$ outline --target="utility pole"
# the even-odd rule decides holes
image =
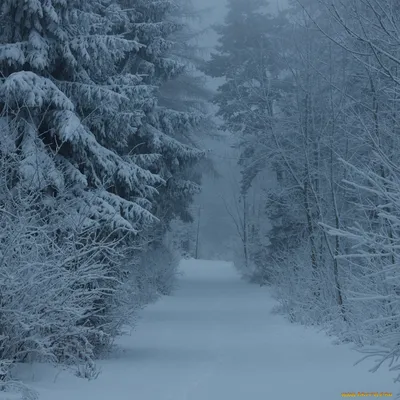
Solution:
[[[195,257],[195,259],[198,259],[199,240],[200,225],[201,213],[201,208],[199,205],[198,212],[198,218],[197,225],[196,240]]]

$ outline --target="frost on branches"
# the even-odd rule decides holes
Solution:
[[[9,2],[3,5],[2,22],[11,26],[2,35],[1,65],[5,75],[1,83],[0,92],[3,113],[15,127],[18,140],[17,146],[26,152],[26,158],[21,160],[21,169],[27,172],[32,162],[32,143],[40,138],[43,155],[38,155],[43,161],[48,153],[56,155],[52,169],[53,180],[45,183],[55,193],[63,183],[75,187],[84,202],[95,192],[97,201],[93,203],[92,214],[88,221],[93,223],[110,224],[109,229],[119,229],[123,232],[135,231],[137,220],[152,222],[151,214],[134,202],[135,198],[151,198],[155,193],[154,185],[161,183],[161,179],[123,158],[120,149],[126,147],[129,132],[120,130],[116,124],[127,126],[133,132],[140,122],[140,110],[135,110],[126,91],[140,92],[137,79],[126,77],[122,82],[118,75],[117,64],[126,53],[139,51],[140,45],[136,41],[126,39],[113,33],[114,24],[107,15],[108,12],[119,12],[117,7],[107,3],[87,2],[80,7],[79,2],[59,3],[32,1],[27,8],[24,2]],[[41,179],[43,162],[37,164],[35,176],[21,176],[20,179],[27,178],[27,184],[38,186]],[[15,23],[11,19],[14,14],[20,17]]]
[[[265,207],[257,221],[251,221],[247,212],[242,215],[244,249],[257,264],[252,278],[259,283],[272,285],[280,305],[276,310],[286,314],[292,321],[322,325],[342,340],[364,346],[363,350],[377,359],[377,368],[389,359],[392,370],[398,370],[399,346],[399,253],[399,131],[400,61],[397,50],[400,44],[400,5],[393,0],[304,1],[290,3],[284,12],[268,16],[268,5],[262,1],[229,0],[226,23],[218,28],[220,36],[217,52],[207,64],[207,71],[214,76],[226,76],[215,98],[227,128],[235,133],[241,154],[243,198],[253,193]],[[274,177],[266,191],[256,185],[266,175]],[[270,228],[267,233],[261,229],[268,224]]]
[[[0,10],[0,157],[1,179],[0,186],[2,231],[0,239],[2,306],[9,311],[2,314],[1,356],[11,364],[31,359],[47,360],[85,366],[85,374],[79,366],[80,376],[94,376],[93,361],[100,350],[110,345],[123,324],[130,321],[133,313],[157,294],[167,294],[173,286],[177,260],[164,235],[174,217],[190,219],[188,206],[199,189],[200,177],[194,167],[204,155],[190,138],[205,116],[197,111],[164,106],[159,103],[162,86],[186,73],[186,66],[172,51],[176,43],[171,37],[184,28],[176,16],[180,6],[168,1],[104,0],[100,1],[4,0]],[[156,247],[158,251],[150,261],[144,255]]]
[[[132,18],[135,22],[131,25],[130,37],[135,38],[146,45],[137,53],[125,60],[124,67],[131,72],[138,71],[147,85],[155,85],[159,88],[156,93],[158,101],[146,114],[144,122],[131,142],[130,147],[134,149],[133,154],[158,154],[162,155],[151,166],[150,170],[163,178],[167,185],[160,187],[153,210],[156,216],[163,220],[164,227],[160,227],[162,233],[167,229],[170,221],[177,218],[190,222],[191,216],[188,208],[194,196],[200,189],[200,174],[196,172],[195,168],[205,155],[203,151],[199,150],[195,138],[195,134],[201,134],[201,127],[209,120],[206,111],[196,108],[202,101],[203,93],[197,98],[189,100],[185,94],[176,92],[172,95],[168,92],[168,88],[190,76],[190,70],[193,66],[187,52],[182,55],[181,48],[188,48],[186,35],[182,35],[186,28],[180,21],[179,15],[185,2],[174,2],[165,0],[156,2],[136,1]],[[134,14],[139,9],[141,14]],[[158,11],[154,12],[156,6]]]

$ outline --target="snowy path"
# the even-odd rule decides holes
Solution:
[[[275,302],[269,297],[266,289],[241,281],[229,263],[199,261],[190,261],[183,264],[185,276],[181,278],[180,288],[174,296],[166,298],[146,309],[136,331],[131,335],[120,340],[124,351],[116,358],[101,362],[102,375],[96,380],[89,383],[63,373],[59,375],[54,383],[54,372],[42,370],[28,373],[25,377],[35,381],[27,383],[39,390],[41,400],[247,400],[333,400],[342,398],[341,392],[360,391],[396,392],[398,388],[392,383],[392,376],[385,370],[372,374],[367,372],[369,364],[351,365],[360,357],[346,346],[333,346],[330,339],[315,331],[290,324],[281,317],[269,314]]]

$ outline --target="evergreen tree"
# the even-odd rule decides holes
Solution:
[[[205,115],[189,106],[183,96],[172,105],[162,104],[161,88],[169,82],[183,76],[187,67],[171,50],[178,44],[171,37],[184,29],[182,23],[175,17],[176,5],[170,1],[112,0],[82,2],[78,1],[32,0],[28,2],[9,0],[2,3],[0,18],[0,83],[0,100],[3,170],[7,172],[5,193],[32,197],[35,201],[26,201],[28,213],[34,209],[44,217],[35,219],[38,229],[50,229],[47,246],[49,259],[59,253],[51,254],[56,243],[74,249],[71,240],[81,252],[73,268],[101,265],[100,272],[89,281],[76,282],[70,290],[96,291],[96,295],[84,299],[93,301],[79,317],[69,321],[89,333],[82,338],[96,351],[101,345],[109,343],[131,316],[131,312],[150,298],[145,292],[153,289],[143,285],[143,277],[155,273],[159,274],[155,284],[159,292],[166,293],[165,283],[170,281],[176,260],[171,255],[170,270],[160,269],[163,257],[156,257],[148,264],[143,254],[149,242],[162,243],[164,234],[172,218],[190,219],[188,207],[195,193],[199,190],[200,176],[194,166],[205,154],[194,146],[193,135],[196,126],[206,120]],[[68,213],[63,213],[59,206],[68,203]],[[52,229],[58,223],[62,229]]]
[[[257,172],[261,167],[262,161],[250,168],[246,164],[256,150],[252,138],[262,133],[272,117],[274,102],[279,95],[276,78],[281,70],[279,59],[274,44],[274,37],[279,35],[280,18],[274,18],[266,12],[267,3],[262,0],[229,0],[228,5],[228,12],[224,25],[216,26],[216,32],[220,35],[219,44],[216,48],[217,53],[213,53],[205,68],[205,72],[212,77],[222,77],[226,80],[218,89],[218,93],[214,100],[219,107],[218,115],[223,118],[225,129],[240,135],[241,158],[244,169],[250,169],[243,180],[243,190],[247,190]],[[264,96],[268,91],[268,97]]]
[[[16,182],[25,182],[38,190],[52,190],[54,195],[62,184],[74,188],[75,195],[81,197],[83,203],[93,198],[88,222],[100,224],[103,230],[107,224],[110,230],[120,229],[124,232],[134,232],[155,219],[136,199],[151,198],[155,193],[154,186],[162,182],[160,178],[139,167],[129,159],[123,158],[120,149],[125,147],[128,139],[127,132],[118,128],[127,125],[131,131],[137,129],[140,119],[142,102],[148,102],[148,89],[137,85],[140,79],[134,76],[121,76],[114,65],[127,53],[138,52],[142,46],[136,40],[126,39],[114,33],[115,25],[110,16],[119,9],[111,1],[82,3],[73,1],[64,3],[33,1],[27,5],[23,2],[8,1],[3,4],[1,17],[2,25],[7,26],[1,37],[1,69],[3,73],[0,90],[1,96],[1,109],[17,131],[16,145],[18,150],[26,154],[16,178]],[[57,154],[52,166],[48,154]],[[133,106],[131,101],[134,96],[136,101]],[[129,98],[125,92],[131,92]]]
[[[216,32],[220,35],[216,53],[211,54],[211,59],[205,66],[204,71],[212,77],[224,78],[224,83],[218,88],[218,92],[214,99],[214,103],[219,107],[217,114],[222,118],[224,123],[223,128],[236,136],[236,142],[241,154],[239,163],[242,168],[242,183],[241,188],[244,199],[249,192],[254,180],[270,161],[268,155],[274,121],[275,104],[280,97],[283,84],[278,78],[283,68],[282,58],[279,52],[279,36],[282,31],[282,26],[285,20],[283,15],[272,17],[267,11],[268,2],[261,0],[229,0],[228,5],[228,12],[224,24],[216,27]],[[245,246],[246,250],[245,265],[250,259],[257,264],[262,263],[261,250],[246,241],[251,240],[258,244],[265,238],[259,237],[261,230],[251,226],[243,227],[246,240]],[[261,196],[263,187],[259,187],[257,196]]]
[[[201,101],[191,94],[191,97],[182,91],[182,83],[191,80],[190,73],[191,63],[187,59],[189,46],[185,34],[188,28],[182,23],[179,15],[186,2],[178,3],[166,0],[154,2],[143,1],[135,2],[135,12],[138,17],[132,25],[130,35],[145,45],[137,55],[130,56],[126,61],[125,67],[142,76],[145,84],[158,86],[156,94],[158,101],[153,107],[147,110],[145,118],[136,136],[132,138],[129,147],[134,149],[133,154],[147,153],[161,155],[151,166],[149,170],[158,174],[166,181],[166,185],[159,188],[159,194],[153,208],[154,214],[162,219],[163,226],[160,225],[160,238],[172,219],[179,218],[189,222],[191,218],[188,207],[199,188],[201,174],[196,171],[195,167],[204,157],[204,152],[200,150],[195,138],[195,134],[203,123],[207,123],[208,117],[205,109],[200,107]],[[198,91],[201,97],[206,92],[199,87]],[[171,91],[180,87],[180,91]],[[155,14],[154,7],[159,11]]]
[[[82,278],[85,266],[102,265],[100,273],[73,285],[71,290],[86,290],[94,292],[86,298],[92,301],[79,318],[69,320],[88,333],[80,338],[96,351],[112,339],[138,306],[135,298],[137,289],[131,279],[135,259],[127,261],[132,244],[140,245],[138,233],[159,221],[151,211],[151,202],[157,193],[156,187],[164,183],[163,178],[144,167],[126,153],[129,139],[140,128],[146,107],[152,107],[155,101],[152,86],[142,84],[143,79],[138,75],[120,73],[120,64],[127,54],[136,54],[144,47],[137,40],[123,37],[120,32],[128,21],[115,1],[62,2],[33,0],[27,3],[23,1],[6,1],[1,5],[0,24],[4,28],[0,34],[0,108],[3,127],[1,140],[9,145],[2,147],[2,157],[7,161],[7,191],[16,195],[33,196],[35,202],[25,202],[30,208],[44,216],[35,220],[36,230],[45,229],[55,223],[51,216],[57,215],[60,229],[52,229],[47,238],[48,259],[53,258],[58,246],[70,248],[74,242],[79,250],[86,249],[87,259],[81,255],[73,268],[82,268]],[[71,213],[65,214],[59,206],[66,197]],[[117,246],[118,256],[112,257],[109,249]],[[72,268],[69,264],[63,264],[62,270]],[[35,305],[39,300],[33,297],[31,301]],[[70,336],[71,343],[78,338]]]

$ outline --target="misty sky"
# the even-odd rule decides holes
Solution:
[[[199,9],[203,10],[207,9],[208,11],[205,18],[203,18],[202,25],[203,28],[208,28],[215,24],[223,22],[225,16],[226,10],[226,6],[227,0],[192,0],[194,5]],[[201,45],[208,48],[212,51],[212,49],[216,42],[216,34],[210,28],[208,33],[203,36],[204,43]],[[271,7],[271,11],[276,10],[283,7],[287,2],[287,0],[270,0],[269,3]]]

